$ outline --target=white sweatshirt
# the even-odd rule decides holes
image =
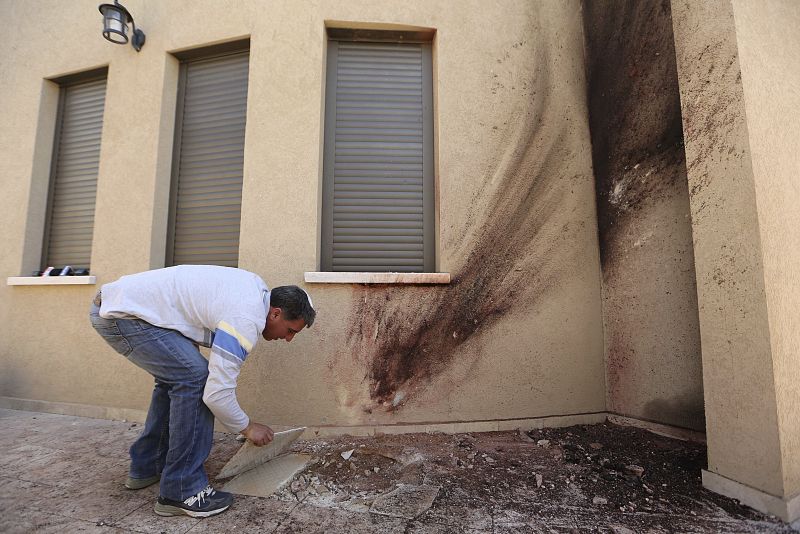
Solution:
[[[203,400],[218,420],[233,431],[242,431],[249,423],[249,418],[240,407],[235,394],[237,379],[244,361],[265,328],[270,300],[269,289],[260,277],[253,273],[240,269],[216,266],[182,265],[125,276],[114,282],[102,286],[100,316],[106,318],[136,317],[156,326],[177,331],[198,344],[211,348],[208,377],[203,396]]]

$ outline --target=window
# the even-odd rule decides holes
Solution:
[[[322,217],[321,269],[325,271],[431,272],[435,269],[432,87],[431,42],[390,42],[386,39],[402,37],[399,32],[353,31],[329,29],[329,39],[326,88]]]
[[[212,57],[182,57],[177,108],[175,146],[167,256],[167,265],[190,264],[209,264],[236,267],[238,262],[244,146],[249,64],[249,50],[239,43]]]
[[[103,70],[85,74],[60,82],[58,112],[53,153],[42,259],[42,267],[61,267],[70,266],[74,269],[89,269],[90,264],[100,148],[106,88],[107,72]]]

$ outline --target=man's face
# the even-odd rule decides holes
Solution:
[[[283,339],[290,343],[295,335],[301,331],[305,327],[305,323],[303,319],[299,318],[292,320],[286,320],[280,308],[271,307],[267,319],[266,326],[261,336],[268,341]]]

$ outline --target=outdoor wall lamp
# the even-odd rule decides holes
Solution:
[[[114,0],[114,4],[100,4],[99,9],[104,18],[104,25],[103,34],[104,38],[113,43],[118,44],[126,44],[129,39],[127,33],[129,21],[133,29],[131,40],[131,44],[136,51],[140,51],[145,42],[145,35],[142,30],[136,29],[133,17],[127,9],[116,0]]]

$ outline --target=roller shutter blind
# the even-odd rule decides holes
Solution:
[[[421,272],[434,270],[433,231],[434,227],[431,50],[429,44],[410,44],[353,42],[330,40],[327,69],[321,269],[331,271]]]
[[[176,149],[173,172],[173,187],[167,257],[167,264],[208,264],[236,267],[238,263],[245,126],[246,117],[249,51],[221,56],[182,62],[176,126]]]
[[[106,86],[106,76],[101,78],[61,87],[56,135],[43,257],[45,266],[82,268],[88,269],[90,265],[99,160]]]

